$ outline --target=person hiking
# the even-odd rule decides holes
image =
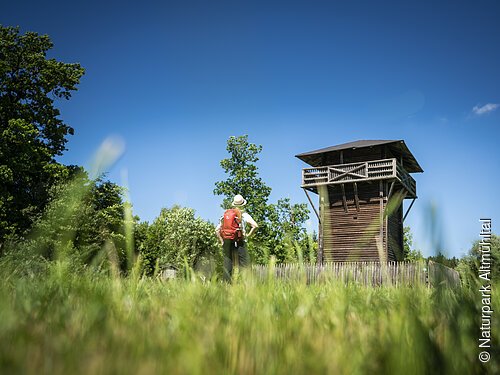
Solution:
[[[235,265],[243,268],[248,266],[250,262],[246,241],[254,232],[259,227],[255,220],[243,209],[247,202],[242,196],[238,194],[234,198],[232,204],[233,208],[226,210],[216,229],[216,233],[223,248],[224,262],[224,278],[230,281]],[[247,234],[247,226],[250,226],[250,230]]]

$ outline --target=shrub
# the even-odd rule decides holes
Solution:
[[[154,274],[156,267],[163,268],[172,267],[178,269],[183,268],[186,264],[194,269],[207,262],[217,263],[220,259],[220,252],[215,233],[214,225],[196,216],[194,209],[177,206],[170,208],[163,208],[159,215],[147,229],[145,241],[142,246],[141,253],[143,264],[143,268],[146,274],[150,275]]]

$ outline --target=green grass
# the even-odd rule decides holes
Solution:
[[[123,278],[98,275],[81,269],[75,270],[67,261],[55,261],[44,271],[30,275],[13,275],[5,264],[1,266],[0,307],[0,369],[2,373],[55,374],[103,373],[122,374],[302,374],[321,373],[340,374],[379,373],[410,374],[435,373],[472,374],[499,371],[498,359],[493,358],[485,368],[477,359],[480,311],[480,296],[469,291],[444,289],[345,286],[330,282],[308,286],[298,282],[283,282],[271,279],[266,282],[258,282],[244,275],[233,284],[180,280],[165,282],[135,277]],[[500,301],[497,292],[493,300],[495,310],[500,312]],[[499,333],[497,312],[494,318],[493,334]]]

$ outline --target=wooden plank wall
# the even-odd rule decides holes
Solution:
[[[403,227],[402,222],[403,208],[400,204],[399,208],[388,217],[388,249],[390,256],[388,257],[392,257],[396,260],[403,260]]]
[[[329,203],[323,215],[324,224],[323,229],[324,261],[378,261],[380,257],[377,241],[380,234],[380,213],[379,184],[375,183],[358,184],[359,210],[357,212],[354,197],[353,184],[345,184],[344,188],[346,197],[347,213],[345,211],[342,190],[339,186],[328,188]],[[386,252],[385,233],[385,225],[382,232],[383,236],[382,248]]]
[[[341,262],[350,261],[391,261],[402,260],[402,208],[400,207],[380,224],[380,213],[379,182],[358,184],[359,212],[356,208],[356,203],[354,197],[354,188],[352,183],[344,185],[347,213],[345,209],[342,190],[340,186],[328,186],[328,202],[322,215],[324,224],[323,239],[324,250],[323,255],[323,261],[337,261]],[[384,211],[387,204],[386,197],[388,190],[388,183],[384,182],[383,187],[384,200],[382,208]],[[380,250],[377,241],[382,232],[382,242],[383,258],[380,259]],[[380,233],[380,225],[384,226]]]

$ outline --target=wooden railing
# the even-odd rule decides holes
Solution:
[[[396,179],[404,186],[409,193],[409,197],[416,197],[416,182],[404,169],[395,158],[370,161],[317,167],[305,168],[302,171],[302,187],[316,187],[322,185],[339,184],[385,179]]]

